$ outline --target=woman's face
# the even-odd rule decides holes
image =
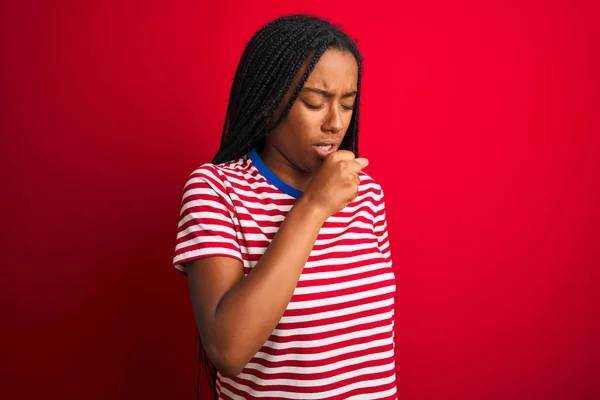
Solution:
[[[265,146],[261,155],[265,155],[267,165],[283,163],[299,172],[312,173],[317,170],[326,156],[338,149],[347,131],[352,116],[354,103],[357,91],[358,65],[353,55],[345,51],[330,48],[322,55],[293,105],[288,115],[275,130],[271,131],[266,139]],[[276,121],[287,104],[294,90],[306,69],[306,62],[299,72],[293,84],[276,111],[272,121]]]

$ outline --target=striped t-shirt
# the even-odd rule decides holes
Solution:
[[[217,391],[220,399],[397,399],[394,359],[394,303],[395,281],[390,254],[382,188],[370,177],[361,170],[359,192],[356,199],[342,210],[329,217],[321,228],[287,309],[270,337],[237,377],[217,374]],[[193,172],[185,186],[174,260],[174,267],[185,273],[184,263],[203,257],[225,256],[240,260],[247,275],[265,252],[283,220],[302,192],[284,183],[263,163],[253,149],[249,154],[239,159],[218,165],[204,164]]]

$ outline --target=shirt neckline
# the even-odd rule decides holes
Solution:
[[[257,169],[265,178],[269,182],[283,192],[297,199],[301,197],[303,193],[302,191],[293,187],[289,185],[284,182],[271,171],[262,160],[258,154],[255,148],[252,148],[248,155],[251,160]]]

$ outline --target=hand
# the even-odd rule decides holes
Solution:
[[[358,173],[369,164],[367,158],[356,158],[353,152],[345,150],[339,150],[328,155],[320,168],[315,174],[305,191],[302,198],[312,206],[320,211],[323,218],[326,219],[331,215],[339,211],[345,207],[357,197],[360,180]]]

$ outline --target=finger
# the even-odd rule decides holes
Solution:
[[[356,158],[352,164],[357,168],[355,168],[353,169],[357,172],[363,169],[369,165],[369,163],[368,159],[364,158]]]
[[[346,150],[337,150],[329,155],[328,157],[332,157],[338,160],[343,161],[355,159],[355,155],[353,152]]]

